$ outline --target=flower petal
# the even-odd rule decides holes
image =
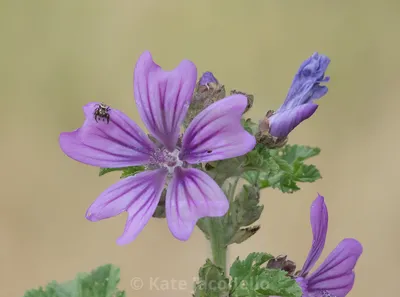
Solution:
[[[178,67],[171,71],[163,71],[160,66],[153,62],[150,52],[144,52],[140,57],[136,65],[134,76],[134,93],[137,106],[141,117],[147,128],[155,138],[165,145],[168,150],[174,151],[180,132],[180,127],[184,119],[192,97],[196,83],[197,77],[197,70],[195,65],[191,62],[187,60],[183,60]]]
[[[160,170],[145,171],[121,180],[109,188],[99,196],[89,208],[86,214],[87,219],[94,222],[116,216],[125,211],[129,212],[124,233],[117,241],[118,244],[126,244],[134,240],[147,223],[152,216],[158,204],[165,182],[167,174],[166,170],[158,169]]]
[[[319,195],[314,201],[311,206],[310,213],[310,218],[312,229],[313,235],[313,239],[312,246],[305,262],[301,271],[302,275],[306,275],[312,268],[318,260],[322,252],[325,245],[326,237],[328,226],[328,211],[326,205],[324,201],[324,196]]]
[[[182,149],[180,155],[180,159],[192,164],[231,158],[243,155],[252,150],[256,143],[255,137],[248,133],[242,126],[240,121],[243,113],[247,105],[247,98],[243,95],[232,95],[216,102],[209,106],[195,117],[185,132],[182,141]]]
[[[82,127],[72,132],[65,132],[60,134],[59,139],[59,143],[61,148],[66,155],[75,160],[93,166],[113,168],[123,167],[147,164],[150,158],[150,154],[155,148],[155,146],[140,128],[122,112],[116,109],[109,110],[110,119],[109,124],[100,120],[97,123],[94,118],[94,112],[97,107],[97,103],[93,102],[84,106],[84,111],[86,119]]]
[[[333,296],[340,297],[345,297],[353,287],[355,275],[353,271],[358,259],[362,253],[363,249],[361,244],[355,239],[350,238],[342,240],[339,244],[329,255],[316,271],[311,274],[308,278],[308,291],[311,293],[323,292],[325,291]]]
[[[269,132],[272,136],[279,137],[279,138],[288,136],[289,133],[303,121],[307,119],[312,116],[317,109],[319,105],[312,103],[302,105],[286,110],[278,111],[269,118],[268,118],[270,130]]]
[[[197,169],[186,169],[177,167],[174,172],[174,176],[168,187],[166,198],[166,215],[169,227],[173,235],[178,239],[183,241],[188,240],[196,224],[197,220],[203,217],[219,217],[225,215],[229,208],[229,203],[224,193],[214,180],[205,173]]]
[[[314,53],[313,55],[303,62],[294,78],[285,101],[278,111],[281,110],[286,110],[302,104],[309,103],[316,99],[320,98],[326,94],[329,89],[325,86],[321,86],[320,83],[329,81],[329,77],[324,77],[325,73],[330,62],[330,60],[327,56]]]

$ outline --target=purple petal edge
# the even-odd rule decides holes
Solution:
[[[300,123],[309,118],[314,114],[318,107],[318,105],[313,103],[309,103],[295,107],[291,109],[279,111],[272,115],[268,120],[270,129],[269,133],[273,136],[281,138],[287,137],[292,130],[297,127]]]
[[[174,237],[182,241],[187,241],[192,233],[198,219],[205,217],[219,217],[225,215],[229,208],[229,203],[224,193],[214,180],[205,173],[197,169],[192,168],[188,169],[176,167],[173,178],[168,187],[166,199],[166,215],[169,228]]]
[[[195,65],[190,61],[184,60],[174,69],[170,71],[163,71],[160,66],[155,63],[150,52],[146,51],[139,58],[134,71],[134,95],[139,113],[143,121],[150,133],[170,151],[174,151],[179,135],[181,125],[186,115],[193,94],[197,79],[197,70]]]
[[[255,137],[248,133],[241,124],[241,117],[247,105],[247,98],[243,95],[232,95],[216,102],[209,106],[195,117],[185,132],[183,137],[180,158],[191,164],[213,161],[237,157],[245,154],[252,150],[256,144]]]
[[[114,168],[141,165],[147,164],[150,158],[151,152],[156,148],[141,128],[122,112],[113,108],[109,111],[110,119],[109,123],[99,120],[97,123],[94,117],[94,111],[99,103],[91,102],[83,107],[86,118],[82,127],[72,132],[64,132],[59,135],[59,144],[63,152],[69,157],[82,163],[98,167]]]
[[[158,204],[164,185],[167,174],[167,170],[159,169],[160,170],[145,171],[123,179],[113,185],[101,194],[92,204],[87,210],[86,217],[90,221],[94,222],[116,216],[125,211],[129,212],[123,235],[117,240],[117,244],[122,245],[129,243],[134,240],[144,227],[152,216]]]
[[[327,292],[332,295],[338,297],[345,297],[350,292],[353,287],[355,278],[354,268],[363,251],[363,248],[360,242],[352,238],[348,238],[341,241],[338,245],[328,256],[325,260],[308,278],[308,290],[310,293],[321,292]]]
[[[317,198],[313,202],[310,209],[310,220],[312,229],[313,237],[312,245],[306,260],[301,271],[301,274],[304,275],[308,274],[318,260],[324,248],[325,244],[328,226],[328,211],[324,199],[324,197],[318,194]]]

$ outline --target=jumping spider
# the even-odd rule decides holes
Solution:
[[[102,103],[98,104],[97,104],[93,114],[95,119],[97,123],[99,118],[100,119],[103,121],[107,121],[107,125],[109,123],[110,117],[109,112],[111,109],[110,107]]]

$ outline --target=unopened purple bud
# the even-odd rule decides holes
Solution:
[[[196,115],[209,106],[219,100],[224,98],[226,94],[224,86],[220,84],[213,74],[213,73],[208,71],[203,74],[197,83],[189,109],[184,122],[184,125],[186,128]]]
[[[211,83],[216,84],[218,84],[218,80],[215,77],[212,72],[206,71],[208,72],[203,73],[199,81],[199,85],[202,86],[207,86]]]
[[[258,143],[262,144],[267,147],[271,149],[283,147],[287,143],[288,139],[287,137],[277,137],[273,135],[270,134],[270,118],[276,113],[272,110],[269,110],[266,114],[263,119],[259,121],[258,130],[258,131],[255,136]]]
[[[326,71],[331,60],[326,56],[315,53],[303,62],[295,76],[286,98],[284,102],[276,112],[268,118],[269,132],[273,137],[283,138],[288,136],[290,132],[302,122],[312,116],[319,106],[313,102],[322,97],[328,92],[328,88],[321,84],[329,81],[329,77],[325,76],[325,71]]]

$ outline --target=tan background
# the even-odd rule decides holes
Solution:
[[[349,297],[397,296],[398,292],[399,215],[398,170],[400,165],[399,144],[399,53],[400,5],[394,1],[274,1],[262,0],[240,1],[183,1],[112,1],[86,0],[53,1],[49,0],[27,1],[1,0],[0,5],[0,68],[1,132],[0,269],[1,297],[21,296],[25,290],[54,280],[69,280],[79,271],[87,271],[103,263],[111,262],[122,267],[121,287],[126,289],[129,296],[190,296],[192,278],[207,255],[209,246],[198,229],[187,243],[183,243],[171,237],[165,221],[153,219],[134,243],[121,247],[114,243],[123,230],[125,215],[93,224],[84,219],[85,210],[100,192],[119,179],[116,173],[98,179],[96,168],[82,165],[64,156],[58,145],[58,133],[77,129],[83,122],[82,105],[93,100],[102,101],[125,111],[142,126],[133,100],[132,75],[134,65],[142,50],[151,50],[157,62],[167,69],[175,67],[182,58],[189,58],[197,64],[199,73],[210,69],[227,87],[253,92],[257,101],[250,115],[257,120],[269,109],[275,109],[280,105],[301,62],[316,50],[332,58],[328,73],[332,77],[329,94],[320,101],[320,108],[314,116],[291,134],[290,142],[320,146],[323,154],[314,160],[325,178],[317,183],[301,185],[303,190],[291,196],[271,190],[264,191],[262,199],[266,206],[261,222],[263,228],[255,237],[230,251],[230,260],[253,251],[267,251],[275,254],[286,253],[301,266],[310,247],[309,206],[318,191],[326,196],[330,217],[330,227],[323,259],[343,237],[355,237],[363,243],[364,251],[356,270],[356,284]],[[166,280],[180,279],[188,282],[187,289],[149,290],[150,277]],[[130,288],[130,278],[143,278],[144,288],[138,292]]]

